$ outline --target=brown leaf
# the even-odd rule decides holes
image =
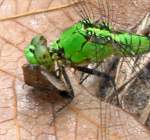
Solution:
[[[49,42],[54,39],[59,35],[61,31],[73,24],[79,17],[71,7],[74,6],[68,4],[67,0],[66,1],[56,0],[58,1],[50,0],[28,0],[24,1],[20,0],[16,0],[12,1],[8,0],[1,0],[0,3],[0,76],[0,139],[3,140],[7,139],[16,140],[53,140],[57,139],[61,140],[73,140],[88,139],[93,140],[98,139],[125,140],[123,139],[139,140],[143,139],[147,140],[150,138],[149,133],[145,128],[136,121],[133,117],[119,109],[108,104],[100,103],[98,99],[90,94],[87,89],[84,88],[79,85],[74,85],[77,94],[73,101],[65,108],[58,112],[64,104],[66,102],[52,91],[47,92],[34,89],[24,85],[23,76],[21,66],[26,63],[26,61],[23,55],[23,50],[35,34],[43,34],[47,37]],[[137,5],[139,6],[138,0]],[[128,16],[126,20],[127,23]]]

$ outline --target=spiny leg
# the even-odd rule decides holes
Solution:
[[[91,69],[84,67],[77,66],[76,69],[82,72],[83,72],[94,75],[101,77],[107,78],[106,79],[111,81],[113,87],[115,92],[114,93],[117,98],[117,105],[120,105],[118,96],[118,92],[116,88],[116,85],[114,79],[109,75],[107,73],[98,71],[94,69]]]
[[[68,87],[67,88],[69,93],[68,95],[72,100],[74,97],[74,92],[69,78],[64,67],[62,66],[60,66],[60,69],[66,83]]]
[[[48,72],[45,68],[41,68],[41,74],[52,84],[59,90],[62,91],[66,91],[67,90],[63,82],[59,79],[52,73]]]
[[[63,75],[64,79],[67,84],[68,87],[67,88],[65,84],[60,78],[58,79],[53,73],[49,73],[46,69],[42,68],[41,70],[41,74],[49,81],[61,92],[59,94],[64,97],[67,98],[71,98],[72,100],[74,96],[73,96],[74,94],[72,92],[72,87],[71,87],[69,82],[70,82],[68,77],[64,69],[62,67],[60,70],[61,74]],[[69,94],[68,92],[69,89]]]
[[[85,73],[83,71],[82,73],[79,84],[82,84],[90,75],[91,74],[86,74],[88,75],[84,76]],[[98,64],[95,66],[94,66],[93,70],[94,69],[98,68],[100,64]]]
[[[65,99],[68,99],[63,101],[64,105],[57,110],[56,113],[56,114],[62,111],[65,107],[69,105],[74,97],[74,93],[72,87],[68,76],[66,72],[64,67],[60,66],[59,68],[60,74],[61,76],[61,73],[67,85],[67,86],[66,88],[64,81],[63,83],[61,79],[58,79],[53,75],[46,70],[44,69],[41,70],[42,75],[46,77],[50,82],[52,82],[53,85],[59,90],[60,90],[59,94],[63,97],[67,98]]]
[[[63,66],[59,66],[60,71],[60,75],[61,73],[64,79],[64,81],[67,85],[67,90],[65,91],[60,92],[61,96],[63,96],[67,98],[72,99],[66,102],[65,103],[60,109],[56,111],[56,114],[60,112],[71,103],[71,102],[74,97],[74,92],[70,81],[65,69]]]

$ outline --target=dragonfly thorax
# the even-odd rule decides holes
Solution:
[[[98,26],[95,25],[88,21],[80,21],[64,31],[60,36],[58,40],[54,42],[53,43],[50,47],[53,53],[54,51],[58,53],[61,51],[59,50],[64,50],[60,53],[64,54],[62,59],[66,59],[68,61],[73,64],[79,64],[87,62],[97,62],[101,61],[105,58],[111,55],[112,55],[112,51],[113,49],[111,46],[111,44],[108,44],[109,39],[104,36],[104,38],[101,34],[101,38],[99,38],[98,33],[103,31],[103,30],[109,34],[110,36],[110,31],[98,29]],[[104,42],[106,46],[108,47],[104,46]],[[102,52],[106,51],[105,52],[105,53]]]

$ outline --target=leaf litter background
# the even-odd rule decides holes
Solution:
[[[138,140],[144,139],[146,140],[150,139],[150,136],[148,131],[130,115],[124,112],[119,109],[106,104],[100,105],[98,99],[90,94],[87,90],[78,85],[74,77],[72,78],[74,85],[76,96],[69,106],[58,113],[56,113],[64,104],[64,100],[57,96],[54,91],[40,91],[24,85],[23,76],[21,66],[26,63],[26,61],[23,55],[23,50],[24,48],[34,35],[39,33],[43,34],[48,38],[49,42],[57,37],[61,31],[73,24],[74,22],[78,21],[79,17],[71,7],[73,5],[67,6],[67,1],[57,0],[28,0],[24,1],[20,0],[1,0],[0,3],[0,74],[0,140],[55,140],[55,139],[62,140],[72,139],[71,140],[89,139],[91,140],[100,139],[121,140],[127,140],[131,139]],[[120,6],[116,7],[116,21],[122,25],[122,27],[127,27],[135,25],[146,12],[149,8],[148,5],[150,4],[148,0],[143,0],[143,4],[140,0],[132,1],[132,2],[128,0],[120,2]],[[38,12],[47,9],[54,9],[47,12]],[[8,18],[11,16],[18,16],[18,18]],[[71,72],[70,75],[74,76]],[[103,120],[99,119],[103,117]]]

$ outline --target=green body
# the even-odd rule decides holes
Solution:
[[[54,63],[52,62],[60,60],[64,63],[74,65],[82,64],[88,62],[100,62],[109,57],[112,55],[127,56],[133,56],[140,55],[146,53],[150,51],[150,40],[148,37],[124,32],[115,32],[108,28],[102,28],[101,26],[92,24],[92,23],[86,25],[82,21],[75,24],[61,33],[60,38],[56,41],[53,42],[51,46],[47,47],[46,48],[46,44],[42,43],[41,44],[40,36],[35,37],[29,45],[25,50],[25,55],[30,64],[38,64],[43,65],[47,68],[51,70],[53,70]],[[34,53],[33,51],[31,52],[29,48],[34,48]]]
[[[116,35],[117,34],[112,34],[112,39],[118,43],[119,45],[118,44],[120,51],[121,49],[123,54],[124,52],[124,55],[131,56],[135,56],[144,54],[149,52],[150,50],[150,38],[146,36],[142,36],[134,34],[126,33],[119,33]]]
[[[83,30],[85,34],[86,30],[84,28],[83,24],[80,22],[79,22],[63,32],[58,40],[51,45],[50,47],[53,53],[54,52],[59,53],[59,50],[61,50],[60,53],[64,54],[64,59],[66,59],[72,63],[73,64],[79,64],[87,62],[98,62],[103,60],[108,57],[112,55],[114,51],[114,49],[110,43],[106,45],[108,46],[106,47],[105,45],[92,41],[88,40],[91,39],[86,36],[88,35],[84,35],[80,32]]]

